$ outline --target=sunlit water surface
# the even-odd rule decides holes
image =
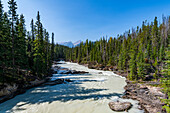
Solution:
[[[88,69],[87,67],[79,65],[75,63],[72,63],[68,62],[65,64],[58,65],[64,68],[68,68],[73,70],[84,71],[89,72],[89,74],[77,75],[70,75],[54,74],[52,78],[52,80],[54,80],[60,78],[68,78],[74,81],[74,82],[69,83],[65,84],[61,84],[53,86],[43,86],[34,88],[29,90],[25,93],[21,95],[19,95],[12,99],[1,104],[0,105],[0,113],[6,113],[4,112],[11,113],[115,113],[109,108],[108,104],[109,102],[118,100],[119,98],[119,101],[127,101],[132,103],[133,105],[132,109],[129,110],[129,113],[143,113],[143,111],[142,111],[137,108],[138,106],[138,102],[133,100],[121,99],[120,98],[123,94],[125,90],[124,89],[125,84],[126,86],[125,78],[119,76],[109,71],[103,71],[91,69]]]

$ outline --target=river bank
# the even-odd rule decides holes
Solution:
[[[33,80],[35,81],[30,81],[29,83],[23,84],[15,84],[17,83],[9,84],[5,83],[3,88],[1,88],[0,93],[0,103],[2,103],[15,97],[16,96],[24,93],[28,90],[32,88],[37,87],[45,83],[49,80],[49,77],[47,77],[43,79],[38,80],[40,79]]]
[[[131,101],[125,99],[133,99],[138,100],[141,106],[140,109],[145,109],[145,112],[154,113],[156,113],[156,111],[159,111],[159,101],[157,101],[157,105],[155,106],[154,103],[157,100],[152,101],[153,96],[149,96],[152,94],[147,92],[150,92],[150,89],[142,86],[136,85],[136,83],[127,81],[126,80],[127,84],[125,84],[125,78],[113,76],[113,71],[90,70],[81,66],[77,64],[73,64],[75,65],[69,63],[65,64],[61,63],[55,63],[53,66],[53,73],[55,73],[52,80],[54,82],[47,83],[49,82],[43,83],[41,84],[43,88],[37,88],[39,93],[36,93],[37,97],[36,101],[29,100],[29,102],[35,104],[35,102],[39,102],[39,101],[45,104],[44,102],[48,102],[48,101],[56,103],[57,104],[52,104],[54,105],[56,109],[56,105],[65,104],[62,106],[70,106],[66,104],[68,103],[72,103],[72,100],[79,100],[78,104],[80,108],[81,106],[82,112],[84,112],[82,108],[83,105],[84,107],[84,102],[87,102],[86,105],[90,104],[92,106],[93,101],[98,104],[103,107],[106,111],[111,112],[109,109],[108,104],[111,100],[112,96],[120,97],[124,96],[122,97],[126,100],[124,101]],[[146,98],[145,100],[141,98],[139,98],[139,94],[143,94],[146,90],[147,97],[148,96],[152,98],[150,99]],[[136,113],[136,111],[141,112],[136,109],[139,109],[138,105],[136,105],[132,102],[135,107],[135,109],[130,109],[129,113]],[[23,94],[24,98],[20,98],[22,99],[20,100],[24,102],[24,100],[28,101],[25,97],[24,95],[32,94],[33,96],[35,91],[28,92],[25,94]],[[48,87],[49,90],[45,90],[45,91],[49,92],[48,94],[44,93],[42,94],[44,95],[41,99],[42,93],[38,90],[42,89],[43,93],[44,92],[44,88],[46,89],[46,85],[50,85]],[[99,105],[96,105],[92,110],[95,108],[95,109],[97,113],[101,111]],[[11,101],[16,101],[15,99],[17,99],[17,103],[19,104],[18,96],[13,100],[11,98]],[[76,104],[77,106],[77,102],[73,101],[72,105]],[[56,87],[55,84],[63,84]],[[153,94],[153,91],[157,92],[158,90],[153,89],[152,92]],[[51,104],[47,104],[47,108],[52,105]],[[64,102],[67,101],[66,103],[61,103],[64,98]],[[125,85],[125,93],[123,89],[122,89]],[[100,102],[95,102],[94,100],[98,100]],[[156,106],[158,110],[154,111]],[[56,93],[55,94],[56,88],[58,89]],[[47,99],[44,98],[48,95]],[[35,99],[35,97],[34,96],[31,98]],[[64,93],[63,91],[61,92],[60,90],[64,90]],[[59,112],[61,108],[59,106]],[[60,66],[62,66],[63,67],[61,69]],[[79,70],[80,71],[75,71],[75,70]],[[33,90],[36,89],[36,88],[33,88]],[[50,91],[50,90],[54,90],[55,91]],[[142,97],[145,98],[145,95]],[[91,109],[89,112],[92,112]],[[38,112],[42,111],[39,109],[41,111],[36,111]],[[71,68],[69,67],[74,66]],[[112,87],[115,86],[116,84],[116,87]],[[85,88],[86,86],[88,89]],[[53,98],[56,97],[57,95],[57,98]],[[123,75],[125,75],[124,72]],[[82,103],[82,105],[79,104]],[[65,113],[65,111],[62,112]],[[87,63],[86,66],[87,68]],[[78,74],[79,76],[76,75]],[[92,74],[93,76],[90,75]],[[70,82],[72,83],[67,83]],[[59,88],[62,87],[64,88]],[[108,89],[110,90],[105,90]],[[55,101],[58,100],[60,101]],[[154,109],[149,109],[152,108]]]
[[[54,86],[52,85],[62,84],[68,82],[73,82],[69,79],[61,79],[51,80],[52,73],[53,74],[58,73],[58,72],[60,69],[61,68],[55,65],[61,64],[62,63],[54,62],[53,67],[51,69],[51,73],[48,74],[50,75],[43,77],[45,78],[41,79],[36,78],[35,80],[29,81],[26,83],[14,83],[8,84],[10,83],[4,83],[4,85],[0,87],[0,104],[4,102],[13,98],[18,95],[23,94],[28,90],[32,88],[34,88],[40,86],[44,86],[49,85]],[[83,74],[87,73],[87,72],[71,70],[64,68],[66,69],[61,69],[63,71],[61,74]]]
[[[155,81],[131,81],[127,79],[128,75],[129,72],[119,71],[118,70],[116,67],[111,66],[95,65],[93,63],[91,64],[81,64],[79,65],[83,65],[91,69],[103,70],[104,71],[112,71],[114,73],[126,78],[126,83],[128,84],[124,87],[125,91],[125,92],[122,98],[127,99],[131,99],[139,101],[139,105],[140,105],[139,109],[143,109],[145,112],[146,113],[166,113],[166,111],[161,107],[164,105],[161,101],[161,99],[165,99],[166,98],[165,94],[161,92],[162,88],[158,87],[153,87],[155,86],[159,86],[160,83],[159,80]],[[147,76],[149,80],[152,79],[152,76]]]
[[[56,74],[54,74],[51,78],[52,81],[60,81],[71,80],[71,82],[67,82],[60,84],[56,85],[50,84],[46,85],[42,85],[38,87],[32,88],[26,91],[26,93],[19,95],[12,99],[0,104],[0,112],[5,113],[5,112],[22,113],[54,113],[58,112],[63,113],[104,113],[104,112],[109,113],[118,113],[113,111],[109,107],[108,102],[117,102],[118,99],[121,102],[129,102],[133,104],[132,108],[128,110],[131,113],[143,113],[143,110],[138,110],[138,102],[134,100],[130,99],[123,99],[119,98],[122,97],[125,90],[122,88],[126,85],[125,78],[119,76],[115,74],[110,71],[104,71],[92,69],[88,69],[87,67],[80,65],[76,63],[65,62],[54,66]],[[60,68],[57,73],[58,66]],[[75,74],[79,72],[83,74]],[[121,112],[124,113],[126,112]]]

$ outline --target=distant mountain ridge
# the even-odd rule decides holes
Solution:
[[[77,47],[75,46],[81,45],[79,44],[83,41],[80,40],[75,42],[74,43],[70,41],[68,42],[59,42],[58,44],[66,46],[72,48],[73,47]]]

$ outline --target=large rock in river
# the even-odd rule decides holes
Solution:
[[[119,111],[117,112],[124,111],[128,111],[132,106],[133,105],[129,102],[110,102],[109,105],[110,109],[112,109],[114,111]]]

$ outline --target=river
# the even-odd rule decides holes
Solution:
[[[126,85],[125,78],[119,76],[109,71],[103,71],[91,69],[88,69],[87,67],[74,63],[67,62],[66,64],[60,64],[59,66],[63,67],[64,68],[68,68],[72,70],[83,71],[89,72],[89,74],[77,75],[70,75],[54,74],[52,78],[54,81],[54,79],[63,78],[68,78],[74,81],[66,84],[61,84],[53,86],[44,86],[33,88],[29,90],[25,93],[17,96],[16,97],[1,104],[0,105],[0,113],[115,113],[109,108],[108,103],[111,101],[115,101],[117,100],[122,101],[126,101],[130,102],[134,105],[133,106],[129,111],[129,113],[143,113],[143,111],[138,109],[138,102],[130,99],[120,99],[124,92],[124,86]]]

